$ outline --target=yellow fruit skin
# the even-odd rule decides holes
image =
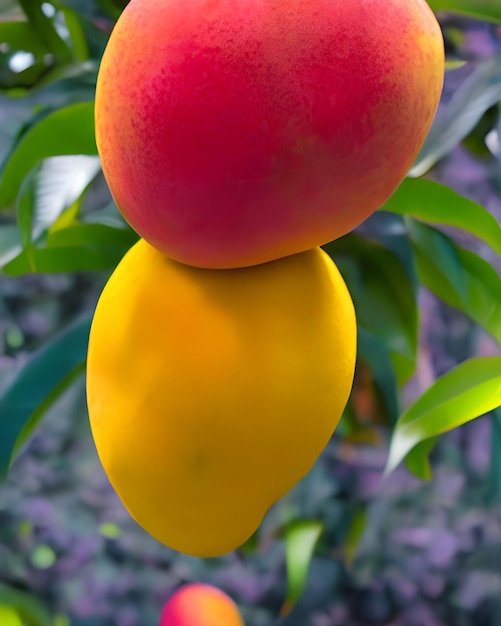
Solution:
[[[221,555],[241,545],[256,529],[269,507],[307,473],[333,433],[347,401],[353,380],[356,349],[356,323],[352,301],[343,279],[332,260],[319,248],[258,266],[229,270],[206,270],[178,264],[141,240],[129,251],[111,277],[99,300],[91,330],[87,371],[87,393],[91,427],[100,459],[114,488],[135,520],[157,539],[180,552],[205,557]]]

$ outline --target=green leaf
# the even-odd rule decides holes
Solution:
[[[476,254],[458,246],[446,235],[435,229],[408,218],[407,222],[412,241],[415,247],[419,278],[423,285],[448,304],[464,313],[479,324],[501,343],[501,279],[493,267]]]
[[[410,215],[423,221],[460,228],[478,237],[491,246],[494,251],[501,255],[501,227],[491,213],[478,204],[458,194],[448,187],[429,180],[406,178],[390,199],[380,209],[403,215]]]
[[[64,19],[69,35],[68,39],[76,59],[80,61],[86,61],[89,57],[89,51],[85,35],[78,13],[72,9],[59,2],[53,2],[54,6],[64,15]]]
[[[501,23],[501,5],[498,0],[427,0],[433,11],[451,11],[463,14],[483,20]]]
[[[486,111],[501,100],[501,51],[477,63],[474,69],[455,91],[448,103],[440,107],[423,146],[408,175],[414,177],[423,176],[433,165],[461,142],[475,127]]]
[[[351,567],[356,556],[360,542],[367,526],[367,512],[365,506],[360,506],[355,509],[353,517],[348,530],[344,545],[344,551],[346,566]]]
[[[399,384],[405,383],[414,372],[417,347],[418,313],[414,288],[411,280],[397,255],[384,247],[352,233],[333,242],[324,247],[337,264],[346,281],[355,305],[358,325],[385,342],[389,349],[392,362]]]
[[[28,22],[0,22],[0,43],[9,45],[9,52],[16,51],[25,51],[30,52],[36,57],[40,57],[48,53],[49,51],[42,41],[33,25]]]
[[[18,0],[29,21],[36,30],[47,47],[56,58],[59,63],[69,63],[72,59],[72,54],[70,49],[58,33],[51,19],[44,14],[41,7],[44,0]]]
[[[419,398],[400,417],[393,433],[385,474],[392,472],[416,445],[426,440],[453,429],[494,409],[501,405],[501,357],[486,357],[471,359],[459,365],[441,377]]]
[[[22,591],[12,588],[0,583],[0,605],[14,608],[26,626],[52,626],[52,622],[48,613],[41,603],[32,595]],[[9,622],[5,623],[0,619],[1,626],[7,626]]]
[[[16,225],[2,225],[0,228],[0,268],[17,256],[22,251],[19,229]]]
[[[83,246],[69,246],[38,248],[32,248],[29,255],[24,251],[4,266],[3,271],[7,276],[20,276],[34,272],[41,273],[51,273],[110,270],[114,269],[128,249],[121,246],[106,246],[90,244]]]
[[[90,245],[114,247],[118,248],[123,254],[138,240],[138,236],[132,229],[121,227],[119,228],[103,224],[93,223],[87,224],[77,223],[70,226],[56,230],[48,234],[47,241],[48,247],[85,246]]]
[[[94,104],[90,102],[69,105],[50,114],[44,118],[24,135],[5,164],[0,181],[0,208],[12,207],[24,179],[37,163],[48,157],[63,155],[97,155],[97,149],[94,136]]]
[[[432,471],[429,459],[429,455],[436,443],[437,438],[433,437],[417,444],[414,448],[410,450],[405,459],[406,467],[416,476],[424,480],[429,480],[432,476]]]
[[[388,348],[384,342],[364,329],[359,327],[357,332],[358,342],[358,356],[364,360],[369,366],[372,372],[373,378],[385,402],[391,420],[394,424],[399,416],[397,381],[395,371],[392,364]]]
[[[4,266],[3,270],[6,275],[18,276],[30,273],[49,273],[106,270],[113,270],[118,263],[133,244],[138,240],[138,236],[132,229],[125,225],[117,228],[106,224],[92,223],[86,224],[77,222],[65,227],[49,231],[44,245],[37,246],[29,245],[18,255]]]
[[[42,161],[36,182],[35,204],[33,214],[32,240],[36,241],[40,235],[52,226],[66,208],[73,205],[100,171],[100,161],[98,156],[72,155],[48,158]]]
[[[12,607],[0,604],[0,624],[3,626],[23,626],[21,620],[17,611]]]
[[[32,356],[0,395],[0,480],[5,479],[16,452],[42,418],[47,410],[83,370],[86,357],[88,338],[92,316],[87,314],[62,332]]]
[[[286,599],[281,610],[281,616],[285,616],[291,611],[303,592],[307,579],[310,564],[316,544],[322,533],[324,528],[322,522],[311,520],[296,521],[289,525],[285,532],[286,550],[287,592]]]

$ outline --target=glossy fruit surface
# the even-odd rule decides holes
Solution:
[[[352,385],[356,346],[356,322],[350,294],[333,261],[320,248],[258,266],[231,270],[205,270],[176,263],[142,240],[129,251],[111,277],[102,294],[96,310],[90,336],[87,371],[88,404],[92,430],[100,458],[110,480],[129,512],[149,533],[176,550],[199,556],[224,554],[242,544],[258,526],[269,507],[307,473],[333,433],[348,398]]]
[[[212,586],[204,584],[190,584],[179,589],[169,600],[164,607],[161,619],[160,626],[245,626],[236,606],[232,599],[222,591]]]
[[[437,21],[424,0],[131,0],[114,28],[102,61],[96,91],[96,136],[106,180],[123,215],[139,234],[171,257],[194,266],[218,268],[249,266],[319,246],[350,231],[380,206],[395,189],[412,164],[432,122],[441,92],[444,68],[443,40]]]

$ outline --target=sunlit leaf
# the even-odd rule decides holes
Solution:
[[[413,220],[408,219],[409,232],[416,250],[416,257],[419,276],[423,285],[448,304],[460,310],[480,325],[501,343],[501,279],[492,266],[476,254],[457,245],[442,232]]]
[[[48,613],[41,603],[33,595],[8,586],[0,583],[0,605],[10,607],[14,609],[22,620],[24,626],[52,626],[52,622]],[[8,621],[6,625],[0,618],[0,626],[8,626]]]
[[[95,156],[75,155],[46,158],[42,163],[37,178],[34,212],[32,230],[32,241],[36,239],[55,222],[64,210],[76,201],[101,169],[99,157]]]
[[[323,525],[321,522],[312,520],[303,520],[294,522],[287,528],[285,536],[286,546],[287,593],[286,599],[281,610],[281,615],[284,616],[290,612],[302,594],[306,583],[310,564],[316,544],[323,531]]]
[[[490,245],[497,253],[501,255],[501,227],[491,213],[478,204],[458,194],[448,187],[429,180],[406,178],[390,199],[380,209],[403,215],[410,215],[421,220],[431,223],[456,227],[465,230],[478,237]]]
[[[88,338],[91,320],[91,314],[84,317],[63,331],[32,356],[30,360],[22,367],[12,381],[0,394],[0,479],[4,479],[16,452],[36,426],[49,408],[83,370],[86,357]]]
[[[410,450],[405,458],[405,463],[408,469],[416,476],[424,480],[429,480],[432,476],[432,471],[429,459],[429,455],[436,443],[437,438],[433,437],[419,443],[413,448]]]
[[[23,626],[21,619],[17,610],[10,606],[0,604],[0,624],[3,626]]]
[[[471,359],[459,365],[441,377],[419,398],[400,417],[394,430],[385,473],[387,474],[394,470],[412,449],[419,443],[455,428],[496,408],[501,405],[501,357],[484,357]]]
[[[111,245],[107,246],[88,244],[90,245],[76,246],[72,245],[58,247],[32,248],[29,254],[24,251],[5,265],[3,271],[7,276],[20,276],[30,273],[52,273],[109,270],[114,269],[129,247]]]
[[[465,138],[473,129],[486,111],[501,99],[501,52],[477,63],[474,70],[456,90],[448,102],[440,107],[426,140],[414,164],[409,173],[411,177],[418,177],[424,174],[439,160],[447,154]]]
[[[42,160],[48,157],[64,155],[98,155],[94,137],[94,106],[91,102],[70,105],[54,112],[44,118],[24,135],[8,159],[3,169],[0,179],[0,208],[7,208],[13,206],[22,183],[30,170]]]

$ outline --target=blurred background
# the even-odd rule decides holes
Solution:
[[[308,476],[270,511],[258,533],[239,550],[223,558],[202,560],[177,554],[149,537],[127,514],[104,475],[89,432],[82,368],[75,368],[50,399],[38,394],[68,346],[53,339],[80,323],[85,327],[108,275],[135,238],[122,221],[110,197],[95,155],[84,146],[94,140],[86,108],[66,127],[64,118],[50,115],[93,101],[97,68],[109,34],[125,2],[106,0],[63,0],[56,2],[0,0],[0,163],[10,182],[0,184],[0,261],[0,393],[22,387],[32,415],[29,433],[0,489],[0,604],[19,607],[25,624],[64,626],[156,626],[163,603],[182,582],[211,582],[228,592],[236,601],[248,626],[391,626],[501,626],[501,412],[493,412],[441,436],[430,454],[432,477],[424,481],[402,464],[383,481],[393,423],[381,387],[382,367],[360,360],[353,397],[335,436]],[[438,14],[445,38],[449,63],[441,106],[431,139],[417,162],[414,174],[440,182],[483,206],[501,222],[501,25],[446,12]],[[398,402],[403,410],[449,368],[471,357],[501,355],[496,339],[461,310],[451,307],[421,283],[416,292],[419,320],[415,372],[399,389]],[[20,253],[23,209],[9,210],[10,183],[37,197],[36,216],[29,229],[48,232],[34,274]],[[305,588],[291,614],[280,618],[281,607],[292,588],[286,564],[287,537],[297,528],[305,530],[305,547],[295,566],[304,573]],[[487,261],[500,275],[500,258],[487,244],[463,231],[445,226],[439,231]],[[381,242],[395,224],[395,215],[380,211],[358,230],[359,237]],[[70,226],[78,213],[79,232],[72,230],[77,259],[50,246],[50,237]],[[37,127],[40,137],[20,153],[19,145]],[[0,448],[9,416],[0,412]],[[102,246],[94,246],[96,233],[103,234]],[[29,173],[36,164],[34,189]]]

